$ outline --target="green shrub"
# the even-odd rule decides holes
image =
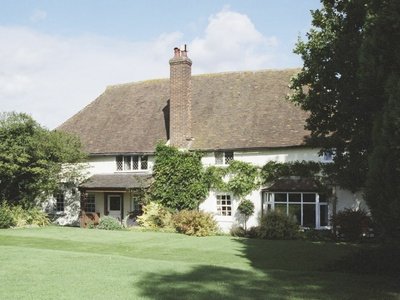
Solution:
[[[25,209],[21,207],[23,206],[18,205],[11,208],[11,211],[15,222],[15,226],[18,227],[23,227],[29,225],[46,226],[50,224],[50,221],[47,215],[47,214],[37,207]]]
[[[0,228],[9,228],[15,226],[16,224],[14,220],[12,212],[10,208],[6,203],[7,202],[3,202],[0,206]]]
[[[235,225],[232,226],[230,230],[230,234],[235,237],[244,237],[246,236],[246,232],[244,228],[235,224]]]
[[[251,227],[247,230],[246,235],[249,238],[258,238],[260,235],[260,227],[258,226],[254,226],[252,227]]]
[[[29,225],[45,226],[50,224],[49,218],[48,218],[47,214],[40,209],[35,207],[34,208],[24,209],[21,205],[13,206],[9,206],[4,201],[0,207],[0,228],[19,227],[23,227]]]
[[[183,210],[173,215],[173,221],[177,232],[183,233],[187,235],[196,236],[206,236],[211,235],[216,233],[217,229],[217,223],[213,217],[212,214],[200,211],[190,210]]]
[[[171,212],[160,204],[155,202],[151,202],[143,207],[143,214],[137,218],[137,223],[141,226],[147,228],[165,228],[172,227],[172,216]]]
[[[104,217],[100,218],[99,224],[97,227],[98,229],[109,230],[122,230],[123,228],[123,227],[120,222],[116,219],[110,216],[102,216]]]
[[[28,210],[27,211],[28,215],[27,222],[29,224],[41,226],[46,226],[50,224],[50,221],[48,215],[42,210],[36,207],[37,208],[32,208]]]
[[[323,229],[325,230],[309,229],[305,229],[302,233],[301,231],[301,236],[304,240],[317,241],[332,241],[333,239],[333,235],[331,230]]]
[[[336,227],[336,237],[344,239],[350,241],[357,241],[362,238],[363,234],[367,234],[372,224],[371,218],[367,214],[364,210],[358,210],[346,209],[339,212],[331,219],[332,224]]]
[[[295,239],[299,237],[299,227],[293,218],[279,211],[272,211],[264,215],[261,219],[259,230],[259,237],[263,239]]]

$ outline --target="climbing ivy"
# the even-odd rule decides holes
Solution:
[[[261,180],[263,184],[267,183],[272,182],[282,177],[295,176],[304,177],[313,177],[315,178],[323,176],[321,172],[325,169],[323,164],[316,162],[302,160],[304,161],[296,161],[292,162],[282,163],[271,161],[267,163],[262,167],[261,172]]]
[[[209,188],[213,188],[221,191],[232,192],[236,197],[242,198],[247,195],[260,186],[259,173],[259,169],[255,166],[249,163],[244,162],[235,160],[230,163],[228,167],[218,167],[212,166],[207,169],[206,173]]]
[[[202,153],[198,152],[179,151],[177,148],[168,146],[159,143],[156,148],[154,170],[154,181],[150,188],[149,194],[151,200],[160,203],[164,206],[175,210],[190,209],[197,209],[199,205],[206,197],[208,193],[208,182],[205,176],[205,172],[201,162]]]

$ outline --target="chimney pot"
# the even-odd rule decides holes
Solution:
[[[174,57],[180,57],[180,52],[181,52],[179,48],[177,47],[175,47],[174,50]]]

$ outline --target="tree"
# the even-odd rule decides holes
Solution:
[[[35,205],[39,199],[43,199],[55,190],[63,178],[74,176],[75,172],[75,168],[69,167],[63,167],[63,164],[74,163],[79,162],[84,156],[77,138],[62,132],[50,131],[42,127],[28,115],[21,113],[1,113],[0,119],[0,198],[10,203],[17,203],[21,204],[25,207],[31,207]]]
[[[322,151],[335,151],[336,180],[342,186],[354,191],[358,190],[364,184],[367,167],[367,155],[371,147],[371,135],[373,112],[370,107],[360,95],[358,76],[359,63],[358,56],[364,33],[364,25],[366,16],[365,1],[343,1],[323,0],[323,8],[312,12],[313,27],[308,34],[308,42],[299,41],[294,52],[301,55],[304,64],[302,70],[293,80],[291,86],[294,92],[290,99],[310,114],[306,122],[306,127],[311,133],[310,138],[307,142],[312,146],[320,147]]]
[[[177,148],[159,144],[156,148],[154,170],[153,168],[154,182],[150,189],[150,196],[151,200],[158,202],[166,207],[177,210],[190,209],[198,209],[199,205],[205,199],[208,192],[208,187],[205,178],[205,173],[201,161],[202,154],[198,152],[179,151]]]
[[[366,185],[366,200],[371,210],[374,219],[380,226],[386,236],[400,237],[400,56],[400,2],[391,0],[379,1],[370,1],[370,15],[366,27],[366,36],[361,52],[362,70],[361,82],[365,97],[374,98],[382,105],[381,111],[376,113],[372,135],[373,149],[369,158],[369,167]]]
[[[238,207],[238,211],[244,216],[244,227],[245,233],[247,230],[247,222],[249,218],[254,212],[255,208],[254,203],[247,199],[243,199],[240,203]]]
[[[389,234],[393,234],[393,228],[399,227],[400,218],[399,181],[400,174],[399,128],[400,113],[399,109],[400,51],[400,2],[396,0],[322,0],[323,7],[313,12],[313,27],[308,34],[306,42],[299,41],[294,52],[300,54],[304,62],[301,72],[293,79],[291,87],[294,91],[291,100],[310,113],[305,126],[312,133],[308,143],[313,146],[321,147],[322,151],[335,150],[334,166],[331,170],[331,179],[343,187],[355,191],[365,187],[367,202],[374,218]]]

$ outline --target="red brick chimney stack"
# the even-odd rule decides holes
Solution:
[[[169,61],[170,67],[170,144],[179,148],[187,149],[192,138],[191,133],[191,71],[192,61],[188,58],[187,53],[186,44],[184,49],[174,48],[174,57]]]

